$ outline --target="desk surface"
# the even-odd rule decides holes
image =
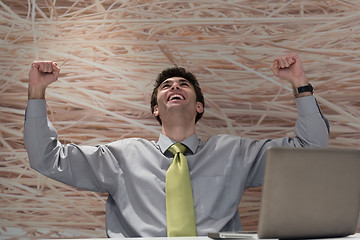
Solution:
[[[137,240],[135,239],[144,240],[185,240],[212,240],[214,239],[204,236],[201,236],[197,237],[171,237],[167,238],[165,237],[147,238],[129,238],[132,240]],[[341,238],[323,238],[320,240],[347,240],[360,239],[360,233],[356,233],[356,234]],[[244,239],[249,239],[256,240],[258,239],[257,234],[252,234],[251,238],[241,238]],[[125,239],[123,238],[118,238],[123,240]],[[310,240],[312,239],[307,239]],[[115,239],[117,239],[116,237]],[[79,240],[78,238],[77,240]]]

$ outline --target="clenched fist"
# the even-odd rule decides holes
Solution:
[[[34,61],[31,66],[30,72],[29,75],[29,82],[28,95],[29,99],[44,99],[45,97],[45,91],[48,85],[56,81],[58,78],[60,71],[60,69],[55,62],[49,61]]]
[[[294,53],[289,53],[289,54],[281,56],[275,59],[272,65],[272,70],[276,76],[280,78],[288,81],[292,84],[293,88],[295,88],[308,85],[308,81],[306,77],[304,72],[302,63],[298,55]]]

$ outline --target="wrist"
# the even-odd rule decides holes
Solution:
[[[29,84],[28,91],[28,99],[45,99],[45,87],[44,89],[42,88],[37,88],[30,85]]]
[[[298,88],[303,86],[307,86],[309,82],[305,74],[306,73],[302,73],[302,74],[296,77],[291,81],[293,88]]]
[[[306,83],[308,84],[299,87],[295,87],[293,90],[293,93],[295,97],[298,97],[309,96],[313,94],[313,87],[310,83]]]

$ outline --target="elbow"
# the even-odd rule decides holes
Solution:
[[[316,148],[328,148],[328,144],[329,140],[328,138],[326,139],[325,139],[314,144],[313,143],[311,147]]]
[[[303,147],[318,148],[328,148],[329,140],[329,133],[327,132],[321,132],[323,133],[319,133],[316,138],[314,138],[310,139],[303,144],[302,143]]]
[[[28,157],[29,165],[30,167],[38,172],[42,173],[42,163],[45,162],[43,158],[38,154],[28,151]]]
[[[33,169],[39,172],[41,171],[40,166],[42,166],[38,163],[42,161],[38,159],[40,158],[32,157],[28,154],[29,166]]]
[[[52,171],[53,166],[56,166],[56,164],[59,154],[58,155],[59,150],[56,146],[56,142],[52,142],[46,147],[44,147],[40,148],[39,145],[33,146],[35,145],[29,145],[25,143],[26,150],[27,150],[29,165],[31,168],[44,175],[48,176],[50,171],[51,173]]]
[[[296,145],[301,147],[318,148],[328,148],[329,142],[330,133],[330,129],[328,123],[324,121],[324,124],[320,124],[313,126],[309,128],[303,128],[302,131],[295,131],[298,140],[296,144]]]
[[[322,148],[328,148],[329,141],[330,135],[330,127],[328,123],[326,123],[325,129],[318,134],[318,140],[315,147]]]

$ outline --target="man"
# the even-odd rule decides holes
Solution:
[[[254,140],[228,135],[213,136],[203,143],[195,133],[195,125],[204,112],[204,99],[195,76],[181,68],[171,68],[164,71],[159,75],[153,92],[151,104],[152,112],[163,128],[158,141],[150,141],[139,138],[124,139],[104,145],[94,147],[71,144],[64,146],[57,140],[57,134],[47,117],[45,97],[45,91],[48,85],[57,80],[60,70],[54,62],[34,62],[31,67],[29,78],[29,98],[25,120],[24,139],[31,167],[45,175],[69,185],[88,190],[109,193],[106,205],[106,225],[108,237],[150,237],[173,236],[168,222],[170,211],[178,207],[168,207],[167,170],[175,158],[184,159],[190,175],[191,186],[190,190],[195,232],[176,235],[207,235],[208,232],[242,230],[237,207],[246,188],[260,186],[263,180],[266,149],[270,146],[314,147],[327,147],[329,132],[328,123],[321,113],[306,78],[300,58],[295,54],[288,54],[275,59],[272,68],[275,75],[290,82],[295,90],[300,90],[295,95],[298,112],[298,117],[295,128],[296,138],[285,137],[278,139]],[[174,143],[182,143],[184,153],[174,152],[170,149]],[[180,218],[180,223],[188,223],[188,220]],[[182,181],[175,189],[180,188],[184,185]]]

